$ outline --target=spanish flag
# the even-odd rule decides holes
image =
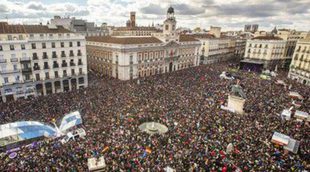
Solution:
[[[152,150],[150,149],[152,148],[146,147],[145,152],[148,152],[146,153],[151,154]]]

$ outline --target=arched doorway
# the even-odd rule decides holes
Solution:
[[[55,81],[54,83],[55,89],[56,94],[57,93],[61,92],[61,82],[59,81]]]
[[[48,94],[52,94],[53,92],[52,87],[52,83],[50,82],[46,83],[45,82],[46,92],[47,96]]]
[[[71,78],[71,85],[72,89],[77,89],[77,79],[73,78],[72,80]]]
[[[69,85],[69,81],[67,80],[63,80],[63,87],[65,88],[63,88],[65,92],[69,91],[70,90]]]
[[[173,64],[171,61],[169,64],[169,72],[172,72]]]
[[[41,83],[36,85],[37,94],[39,95],[43,95],[43,85]]]

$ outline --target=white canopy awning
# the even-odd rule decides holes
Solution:
[[[273,134],[271,142],[281,145],[288,145],[290,137],[286,135],[276,132],[273,133],[275,134]]]
[[[303,99],[302,94],[301,96],[298,92],[290,91],[289,94],[289,96],[293,98],[297,98],[302,100]]]

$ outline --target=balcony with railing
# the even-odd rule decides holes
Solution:
[[[39,70],[40,70],[40,66],[34,66],[33,69],[34,71]]]
[[[60,66],[64,67],[68,67],[68,64],[66,63],[62,63],[62,65]]]
[[[29,37],[29,40],[34,41],[39,41],[43,40],[50,41],[54,40],[52,41],[68,40],[76,40],[85,39],[85,36],[80,35],[76,35],[72,36],[74,35],[66,36],[58,36],[55,35],[51,36],[37,36]]]
[[[78,62],[78,65],[81,66],[84,64],[82,62]]]
[[[59,68],[59,64],[58,63],[54,63],[53,66],[53,68]]]
[[[48,59],[48,55],[43,55],[43,59]]]
[[[8,61],[5,59],[0,59],[0,63],[6,63]]]
[[[1,70],[0,73],[2,74],[6,74],[17,73],[21,71],[18,69],[12,69],[10,70]]]
[[[22,57],[21,59],[20,57],[20,62],[30,62],[31,60],[31,58],[29,57]]]
[[[22,72],[25,73],[31,73],[32,71],[33,70],[29,67],[25,68],[22,68]]]
[[[82,54],[83,53],[79,52],[78,51],[77,56],[82,56]]]
[[[52,58],[57,58],[57,56],[58,55],[54,54],[53,53]]]
[[[70,57],[74,57],[74,53],[71,52],[69,55]]]
[[[70,62],[70,66],[75,66],[77,65],[73,62]]]
[[[54,63],[53,66],[53,68],[59,68],[59,64],[58,63]]]
[[[65,58],[66,56],[65,52],[64,54],[63,52],[61,55],[62,58]]]
[[[14,58],[16,57],[10,59],[12,60],[9,61],[14,62],[18,62],[18,58]]]
[[[49,69],[50,67],[48,65],[44,65],[44,69]]]
[[[38,56],[36,55],[35,55],[31,58],[34,60],[39,60]]]

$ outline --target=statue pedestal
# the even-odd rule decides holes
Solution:
[[[244,114],[244,109],[243,111],[245,100],[245,99],[241,97],[235,96],[230,94],[228,97],[228,108],[234,109],[236,112],[236,113],[240,114]]]

